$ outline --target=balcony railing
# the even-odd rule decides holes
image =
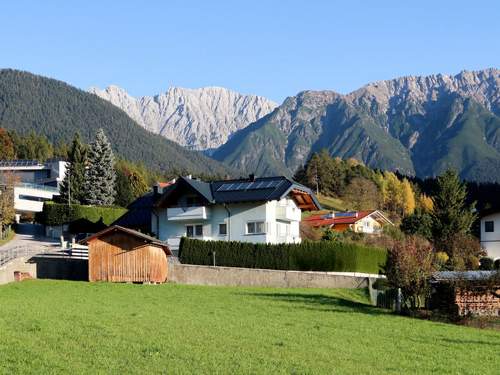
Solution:
[[[167,208],[167,219],[172,221],[193,220],[206,220],[208,217],[208,208],[204,206],[198,206],[194,207],[175,207]]]
[[[15,187],[22,188],[32,189],[41,190],[56,194],[60,193],[57,187],[54,187],[45,185],[30,183],[16,183]]]
[[[277,208],[276,215],[277,219],[279,219],[289,221],[300,221],[301,219],[301,210],[297,208],[288,206],[278,206]]]

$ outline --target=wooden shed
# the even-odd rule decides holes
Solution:
[[[81,241],[88,244],[89,250],[88,262],[89,272],[89,281],[128,282],[162,283],[167,280],[168,260],[167,256],[172,254],[164,242],[134,230],[114,225]]]

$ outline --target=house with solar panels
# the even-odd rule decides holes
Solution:
[[[0,161],[0,189],[9,175],[13,177],[15,181],[14,194],[14,205],[16,212],[16,221],[19,221],[21,214],[41,212],[43,208],[43,201],[52,200],[54,196],[59,195],[59,186],[65,176],[67,162],[53,159],[41,164],[36,160],[8,160]]]
[[[165,241],[174,252],[178,249],[181,237],[185,236],[202,240],[239,241],[257,243],[297,243],[301,241],[299,227],[302,210],[317,210],[322,208],[310,189],[283,176],[275,177],[255,178],[251,175],[249,179],[227,180],[206,182],[188,177],[181,177],[173,184],[165,188],[152,211],[151,223],[152,231],[160,240]]]
[[[384,226],[389,225],[393,226],[394,225],[380,210],[366,210],[362,211],[332,212],[319,215],[312,215],[305,219],[304,223],[315,228],[329,228],[339,232],[352,231],[357,233],[374,234],[381,234]]]

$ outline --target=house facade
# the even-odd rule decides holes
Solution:
[[[487,256],[495,260],[500,258],[500,212],[484,212],[481,218],[480,227],[480,233],[481,245],[485,250],[487,252]]]
[[[0,189],[3,180],[11,177],[15,180],[14,193],[14,205],[16,212],[16,222],[19,222],[21,214],[41,212],[45,201],[52,200],[55,196],[59,195],[59,186],[65,175],[67,162],[60,160],[50,160],[42,164],[35,160],[10,160],[6,161],[0,161]]]
[[[384,225],[394,225],[380,210],[366,210],[368,211],[336,212],[319,215],[314,215],[305,219],[305,223],[314,227],[330,228],[339,232],[350,230],[357,233],[376,234],[381,234]]]
[[[161,241],[166,241],[172,250],[177,250],[182,236],[205,240],[237,241],[259,243],[297,243],[301,241],[299,227],[302,210],[313,210],[320,209],[320,205],[313,193],[307,188],[285,177],[255,178],[206,182],[185,177],[181,177],[172,185],[166,188],[156,204],[151,216],[151,229]]]

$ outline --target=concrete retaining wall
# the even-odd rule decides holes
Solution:
[[[0,268],[0,285],[8,283],[15,281],[14,278],[14,272],[17,271],[29,273],[33,278],[37,278],[37,265],[28,261],[30,257],[22,257],[13,260]]]
[[[370,274],[354,273],[328,272],[311,272],[255,269],[228,267],[220,267],[189,265],[173,262],[169,262],[169,266],[168,281],[176,283],[198,285],[237,286],[269,287],[286,288],[364,288],[369,286],[369,279],[375,280],[384,276]]]

